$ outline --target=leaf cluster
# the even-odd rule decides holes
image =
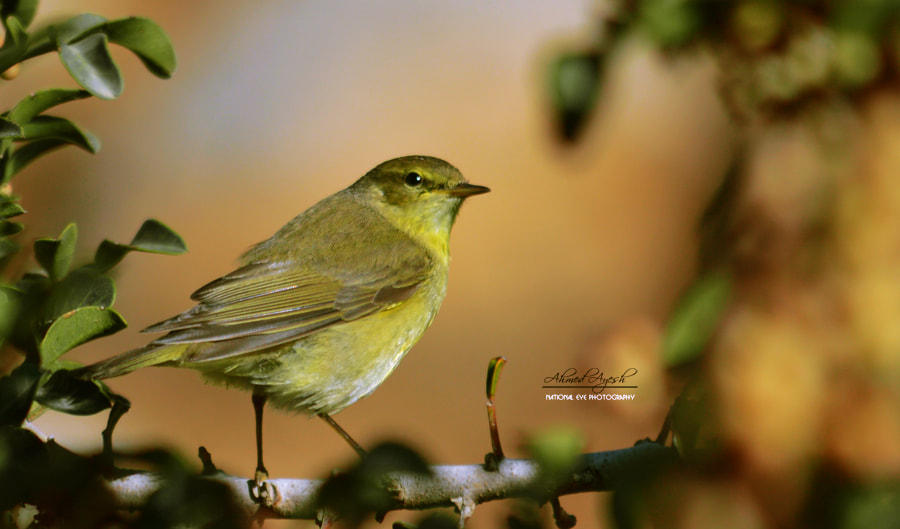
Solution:
[[[7,38],[0,50],[0,72],[8,72],[21,63],[45,54],[57,53],[63,65],[82,89],[50,89],[31,94],[0,116],[0,185],[7,184],[14,175],[45,153],[65,145],[73,145],[92,153],[99,151],[100,142],[94,135],[81,129],[69,120],[44,113],[49,109],[68,102],[93,96],[102,99],[114,99],[122,93],[124,86],[122,75],[109,50],[109,43],[115,43],[133,52],[154,75],[164,79],[172,76],[176,66],[174,50],[168,37],[158,25],[146,18],[132,17],[110,21],[98,15],[82,14],[29,31],[37,6],[37,0],[6,1],[0,7],[1,22]],[[0,203],[0,208],[6,207],[5,203]]]
[[[77,225],[69,224],[57,238],[40,238],[32,244],[33,257],[40,269],[0,283],[0,340],[7,350],[14,349],[25,356],[25,363],[0,381],[0,393],[13,397],[0,401],[0,425],[21,424],[34,401],[66,413],[89,414],[109,407],[109,398],[103,386],[68,376],[60,370],[74,365],[60,356],[80,344],[122,330],[127,323],[112,307],[115,299],[115,284],[107,273],[131,251],[171,254],[183,253],[186,249],[180,237],[163,223],[149,219],[127,245],[106,240],[97,249],[92,262],[75,268],[71,267],[77,244]],[[105,99],[117,97],[123,89],[121,73],[109,54],[109,41],[133,51],[154,75],[168,79],[175,69],[175,54],[167,35],[153,22],[140,16],[110,21],[98,15],[84,14],[30,29],[38,7],[37,0],[0,1],[0,21],[7,36],[0,50],[0,71],[7,72],[25,61],[54,52],[82,89],[53,88],[34,92],[0,115],[0,265],[5,265],[21,249],[14,236],[24,228],[16,219],[26,212],[12,192],[11,179],[35,160],[57,148],[70,144],[95,154],[100,148],[99,140],[67,119],[46,113],[59,105],[93,96]]]
[[[70,270],[77,239],[77,227],[70,223],[56,239],[44,238],[35,241],[33,247],[35,258],[41,267],[41,271],[26,273],[13,284],[0,286],[0,294],[4,298],[5,326],[9,330],[3,337],[6,342],[25,355],[25,362],[8,376],[0,379],[0,395],[6,391],[6,387],[15,388],[18,398],[4,399],[0,405],[0,424],[18,425],[27,417],[33,399],[42,405],[61,412],[83,415],[96,413],[110,406],[109,394],[102,383],[74,378],[67,370],[78,367],[76,363],[60,358],[67,352],[81,344],[119,331],[127,327],[124,318],[112,308],[116,294],[114,282],[107,272],[130,251],[171,254],[183,253],[186,249],[180,237],[165,225],[155,220],[147,220],[129,244],[121,244],[106,240],[98,247],[93,261]]]
[[[69,224],[56,238],[39,238],[28,247],[35,266],[23,274],[9,273],[10,263],[17,254],[27,261],[29,256],[15,239],[24,227],[19,218],[26,213],[13,191],[12,179],[32,162],[58,148],[71,144],[93,154],[101,148],[99,139],[67,119],[47,113],[60,105],[91,97],[113,99],[121,95],[124,85],[120,70],[110,54],[109,42],[130,50],[156,77],[169,78],[175,70],[175,54],[168,36],[153,22],[140,16],[113,20],[89,13],[34,27],[38,0],[0,0],[0,20],[6,37],[0,49],[0,75],[9,83],[22,71],[21,64],[40,56],[56,54],[81,89],[51,88],[34,92],[0,114],[0,271],[5,274],[0,281],[0,344],[6,365],[18,365],[0,379],[0,528],[12,522],[11,515],[25,502],[44,505],[44,521],[55,505],[79,505],[72,498],[94,498],[81,506],[103,514],[112,503],[103,490],[94,464],[22,428],[27,419],[49,409],[76,415],[93,414],[111,407],[116,398],[104,384],[75,377],[70,370],[80,365],[62,357],[69,351],[86,342],[118,332],[127,326],[125,320],[113,307],[117,290],[109,273],[130,251],[175,255],[187,251],[180,236],[158,220],[147,220],[127,245],[107,240],[100,244],[90,262],[74,266],[78,237],[77,225]]]

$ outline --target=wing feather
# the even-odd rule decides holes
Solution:
[[[423,260],[418,266],[403,266],[399,275],[396,269],[366,274],[357,280],[353,278],[336,278],[289,263],[252,263],[206,285],[193,294],[192,298],[199,302],[197,306],[173,318],[147,328],[144,332],[168,332],[152,343],[160,345],[181,344],[203,344],[192,349],[189,357],[182,360],[188,363],[204,362],[252,353],[295,340],[333,325],[361,318],[378,311],[394,307],[410,298],[428,276],[427,260]]]
[[[366,199],[350,188],[324,200],[293,219],[269,239],[254,247],[244,255],[244,266],[200,288],[192,296],[198,306],[175,317],[150,327],[144,331],[168,333],[152,343],[190,345],[179,362],[196,363],[256,353],[303,337],[330,327],[404,304],[434,274],[436,257],[367,205]],[[316,249],[304,249],[297,241],[316,241]],[[372,241],[393,241],[389,244],[372,244]],[[365,248],[365,259],[360,258],[360,248]]]

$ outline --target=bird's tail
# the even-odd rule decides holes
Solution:
[[[98,362],[74,371],[77,376],[84,379],[98,380],[121,376],[143,367],[155,366],[176,360],[180,355],[184,346],[180,344],[171,345],[150,343],[144,346]]]

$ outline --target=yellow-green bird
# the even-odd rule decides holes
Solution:
[[[195,368],[212,382],[251,390],[256,414],[257,454],[257,482],[268,477],[262,459],[261,420],[266,401],[281,409],[317,415],[334,427],[361,455],[364,450],[329,416],[371,394],[390,374],[431,323],[445,296],[448,276],[450,231],[465,198],[490,191],[487,187],[469,184],[457,168],[440,159],[426,156],[407,156],[383,162],[345,189],[322,200],[286,224],[275,235],[251,248],[241,259],[241,267],[193,292],[194,308],[144,330],[168,333],[142,347],[83,368],[80,375],[94,380],[120,376],[145,366],[167,366]]]

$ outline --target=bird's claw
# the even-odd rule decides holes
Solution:
[[[249,482],[250,494],[251,499],[262,506],[271,507],[278,501],[279,497],[277,489],[272,483],[268,481],[268,475],[266,472],[257,470],[254,480]]]
[[[393,500],[399,500],[403,494],[403,488],[401,483],[395,476],[385,475],[381,477],[381,485]]]

